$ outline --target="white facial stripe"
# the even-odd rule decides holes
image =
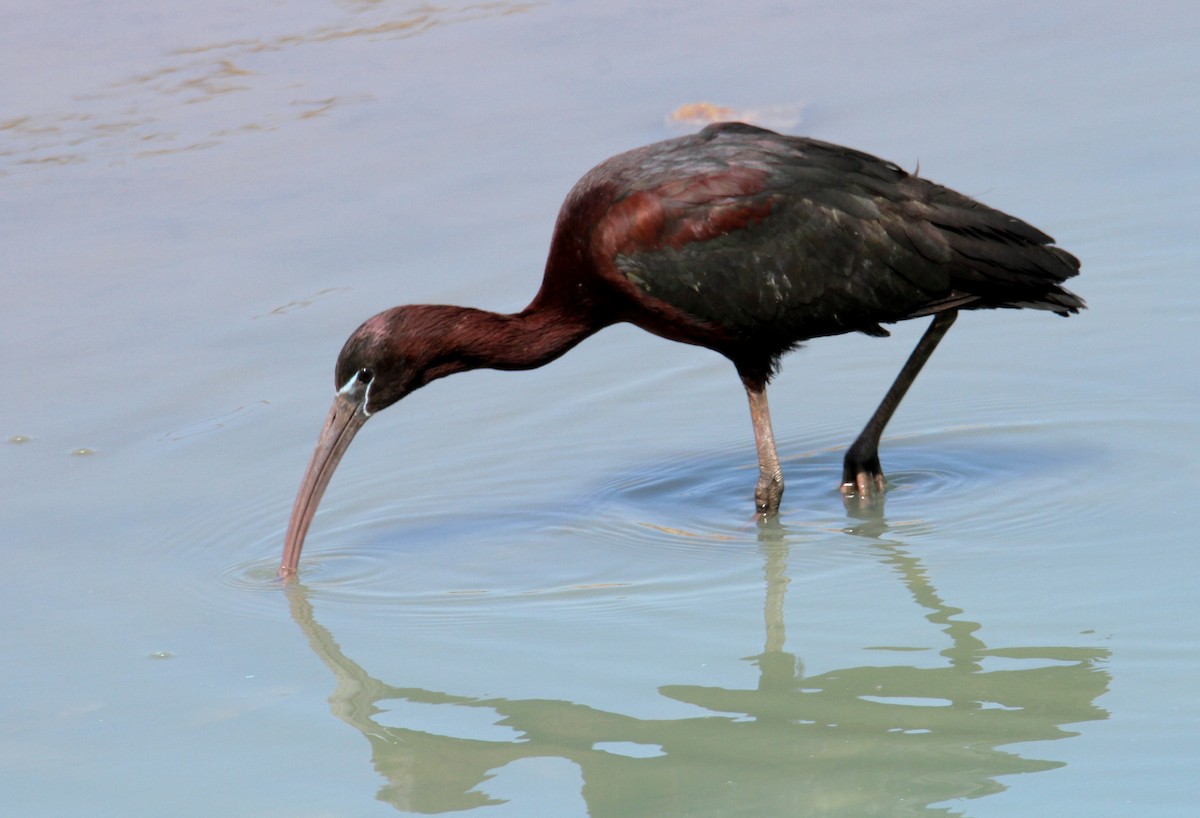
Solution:
[[[338,390],[338,394],[345,394],[352,390],[358,379],[358,372],[356,371],[350,380],[349,379],[345,385]]]
[[[360,371],[356,371],[343,387],[338,390],[337,394],[343,395],[353,392],[358,382]],[[372,414],[368,409],[370,389],[374,381],[367,381],[362,402],[360,408],[364,416],[368,417]]]

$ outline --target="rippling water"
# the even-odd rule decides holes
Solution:
[[[0,785],[6,809],[21,815],[823,815],[1190,815],[1200,716],[1192,683],[1200,669],[1192,489],[1198,475],[1197,268],[1194,13],[1189,5],[1043,4],[835,7],[713,3],[411,4],[298,0],[252,8],[122,5],[122,14],[17,3],[0,32],[0,224],[5,252],[0,320],[0,481],[7,710],[0,718]],[[780,518],[764,524],[751,513],[756,464],[744,394],[726,361],[622,326],[606,330],[542,371],[468,374],[430,385],[368,425],[351,448],[316,516],[296,585],[275,580],[287,512],[329,401],[333,361],[347,332],[374,310],[408,301],[518,310],[536,289],[553,218],[572,182],[613,152],[699,127],[675,116],[724,108],[730,114],[872,151],[1032,221],[1081,257],[1087,312],[1069,320],[1019,313],[964,314],[900,409],[880,450],[889,488],[881,509],[848,510],[838,491],[842,456],[924,327],[896,326],[893,339],[826,338],[787,358],[771,399],[787,486]]]

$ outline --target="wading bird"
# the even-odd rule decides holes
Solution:
[[[932,315],[932,322],[870,420],[844,456],[842,490],[851,500],[868,502],[885,490],[877,449],[883,430],[912,382],[961,309],[1037,308],[1068,316],[1084,307],[1082,299],[1059,285],[1079,272],[1079,261],[1037,228],[941,186],[908,174],[895,164],[843,147],[733,122],[615,155],[586,174],[569,193],[557,218],[541,288],[524,311],[504,315],[455,305],[396,306],[369,319],[350,335],[335,364],[336,395],[291,513],[279,576],[294,576],[305,536],[329,480],[359,427],[373,415],[435,379],[471,369],[525,370],[545,365],[603,327],[626,321],[667,339],[710,348],[731,360],[748,395],[759,464],[755,501],[760,514],[777,513],[784,486],[769,416],[766,387],[783,354],[812,338],[854,332],[887,337],[883,324]]]

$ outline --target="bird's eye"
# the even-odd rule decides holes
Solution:
[[[353,374],[338,391],[340,395],[360,391],[366,387],[368,390],[374,379],[374,373],[372,369],[364,367],[356,370]]]

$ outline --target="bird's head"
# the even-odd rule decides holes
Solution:
[[[367,320],[350,335],[339,354],[335,367],[334,385],[338,395],[346,395],[358,405],[365,416],[369,416],[395,403],[426,382],[424,375],[428,368],[428,350],[431,340],[428,330],[413,326],[412,315],[418,312],[419,307],[407,306],[385,311]]]
[[[355,435],[369,417],[395,403],[433,378],[444,374],[436,364],[446,328],[437,308],[406,306],[388,310],[367,320],[348,338],[338,358],[335,369],[335,398],[296,498],[288,528],[279,576],[288,579],[295,574],[305,536],[325,490],[337,466]]]

